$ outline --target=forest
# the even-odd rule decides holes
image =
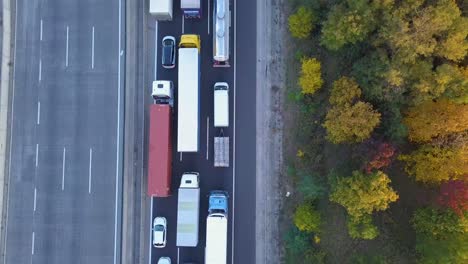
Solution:
[[[285,159],[284,182],[292,191],[292,195],[284,200],[280,225],[283,236],[283,263],[468,263],[468,16],[468,0],[288,0],[286,8],[288,33],[285,100],[284,155]]]

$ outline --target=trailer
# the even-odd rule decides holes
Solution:
[[[183,12],[184,18],[190,19],[195,18],[201,18],[202,8],[201,4],[201,0],[181,0],[181,8]]]
[[[216,136],[218,137],[214,137],[214,167],[229,167],[229,137],[221,136]]]
[[[197,152],[199,149],[199,117],[199,98],[200,94],[199,90],[200,76],[200,37],[197,35],[182,35],[179,46],[178,82],[178,114],[177,145],[177,152]]]
[[[196,247],[198,243],[199,219],[199,201],[200,197],[199,180],[199,174],[196,172],[187,172],[182,175],[181,183],[178,192],[177,217],[177,224],[176,245],[179,247]]]
[[[157,21],[171,21],[173,16],[173,0],[150,0],[149,3],[149,13],[155,17]]]
[[[229,46],[230,22],[230,17],[229,0],[215,0],[213,8],[213,67],[230,67],[229,60]]]

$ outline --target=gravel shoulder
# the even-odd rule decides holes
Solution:
[[[283,163],[283,117],[282,113],[285,85],[285,51],[284,44],[286,39],[285,24],[286,18],[282,9],[285,5],[284,0],[271,1],[267,0],[258,0],[257,6],[257,45],[256,116],[257,122],[256,126],[257,147],[256,158],[257,162],[256,175],[256,184],[257,188],[256,199],[256,264],[270,263],[281,263],[281,241],[279,223],[283,195],[280,183],[280,179]]]

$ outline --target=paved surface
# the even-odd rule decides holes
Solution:
[[[150,249],[153,263],[161,256],[169,256],[175,263],[178,259],[180,263],[191,261],[204,263],[206,220],[208,205],[207,196],[209,191],[217,189],[228,190],[230,197],[228,252],[228,263],[255,263],[255,142],[256,56],[256,6],[247,0],[231,1],[231,68],[212,68],[212,34],[208,35],[208,17],[212,18],[212,12],[208,13],[208,1],[203,0],[203,20],[184,20],[184,34],[194,33],[202,36],[200,124],[200,152],[193,154],[184,153],[181,161],[178,153],[173,152],[173,178],[172,185],[173,195],[169,198],[154,198],[152,204],[153,216],[165,216],[168,220],[168,243],[165,249]],[[176,227],[177,189],[184,171],[198,171],[200,175],[201,193],[199,243],[196,248],[179,248],[175,247]],[[172,80],[177,88],[177,69],[169,70],[163,69],[160,64],[160,42],[165,35],[175,36],[179,39],[182,32],[182,17],[178,1],[174,1],[174,20],[170,22],[161,22],[156,25],[154,18],[149,18],[147,22],[148,36],[147,41],[149,49],[146,58],[155,58],[155,44],[157,48],[157,59],[149,64],[145,87],[146,91],[145,104],[151,103],[150,91],[151,83],[155,78]],[[226,135],[231,137],[231,167],[227,169],[213,167],[213,137],[217,132],[213,126],[213,84],[218,81],[227,81],[230,86],[230,128],[224,131]],[[207,118],[209,118],[209,160],[206,159],[207,145]],[[173,138],[174,150],[176,152],[176,135],[177,123],[175,118]],[[158,36],[153,35],[156,27]],[[234,34],[237,41],[234,46]],[[210,24],[210,34],[212,29]]]
[[[120,263],[120,230],[121,170],[122,110],[123,88],[122,82],[123,58],[118,52],[122,42],[119,32],[119,12],[125,12],[119,1],[96,1],[51,0],[37,1],[17,0],[16,44],[13,106],[11,163],[5,263]]]

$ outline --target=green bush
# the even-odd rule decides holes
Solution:
[[[316,175],[310,175],[306,174],[308,175],[304,175],[298,184],[297,188],[300,193],[301,193],[305,200],[313,200],[321,198],[324,194],[325,193],[325,189],[322,183],[318,180],[318,176]]]
[[[314,206],[309,202],[304,202],[297,207],[294,216],[294,223],[297,228],[301,231],[306,232],[319,232],[320,228],[321,221],[321,217],[319,212],[315,210]]]
[[[378,228],[372,223],[372,219],[371,215],[366,215],[359,218],[350,217],[347,224],[348,226],[348,231],[350,236],[355,239],[364,239],[371,240],[377,237],[379,234]]]

